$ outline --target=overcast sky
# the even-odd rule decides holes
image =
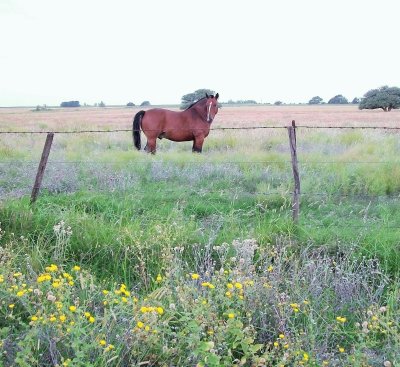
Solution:
[[[0,106],[35,105],[58,105],[63,101],[75,100],[89,104],[104,101],[106,105],[127,103],[131,101],[138,104],[147,99],[153,104],[179,103],[183,95],[200,88],[208,88],[219,92],[221,101],[251,99],[261,102],[306,102],[317,94],[326,101],[338,94],[342,94],[350,100],[363,95],[367,90],[384,85],[400,86],[399,16],[400,0],[240,0],[111,0],[107,1],[97,0],[0,0]]]

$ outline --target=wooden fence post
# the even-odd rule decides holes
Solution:
[[[50,152],[53,139],[54,135],[54,133],[48,133],[47,136],[43,150],[40,162],[38,168],[35,181],[32,192],[31,197],[31,204],[33,204],[36,200],[39,193],[47,162]]]
[[[297,154],[297,150],[296,131],[295,120],[292,121],[292,126],[288,127],[289,140],[291,156],[293,176],[294,176],[294,186],[293,197],[292,210],[293,220],[295,224],[297,224],[299,215],[300,197],[300,179],[298,165]]]

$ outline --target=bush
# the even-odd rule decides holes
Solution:
[[[67,102],[63,102],[59,105],[62,107],[80,107],[80,105],[79,101],[69,101]]]

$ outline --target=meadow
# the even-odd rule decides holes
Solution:
[[[28,202],[46,134],[0,134],[0,366],[328,366],[395,366],[400,362],[399,301],[400,175],[400,130],[368,129],[340,129],[336,127],[400,127],[400,112],[360,111],[354,106],[223,106],[212,127],[271,127],[267,129],[213,130],[205,141],[203,154],[191,154],[191,144],[159,141],[157,155],[150,155],[134,150],[129,130],[137,108],[101,108],[55,109],[37,112],[27,109],[0,109],[0,131],[57,131],[39,198],[33,206]],[[287,126],[296,119],[298,154],[302,191],[299,223],[294,225],[291,215],[291,201],[293,186]],[[81,130],[109,130],[105,133],[61,133]]]

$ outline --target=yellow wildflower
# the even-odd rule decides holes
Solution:
[[[340,353],[344,353],[345,351],[346,350],[342,347],[338,347],[338,349]]]
[[[235,288],[240,289],[244,288],[243,287],[241,283],[239,282],[237,282],[234,284]]]
[[[69,309],[71,312],[75,312],[76,310],[76,306],[72,305],[70,307],[69,305]]]
[[[60,315],[59,318],[62,323],[66,321],[66,316],[64,315]]]
[[[4,278],[3,275],[0,275],[0,283],[3,283],[4,282]]]
[[[343,317],[340,316],[336,317],[336,320],[341,323],[345,323],[347,321],[346,317]]]
[[[229,313],[228,316],[228,318],[233,319],[235,316],[235,314],[233,313]]]
[[[90,323],[94,323],[95,322],[95,318],[92,316],[90,316],[88,320]]]
[[[31,316],[31,320],[33,321],[37,321],[38,319],[38,317],[34,315],[35,316]]]
[[[268,272],[272,272],[274,268],[271,264],[267,269]]]
[[[200,277],[199,274],[195,273],[194,273],[190,275],[192,276],[190,277],[194,280],[200,279],[198,278]]]
[[[161,275],[159,273],[156,278],[156,279],[157,282],[161,282],[163,279]]]
[[[162,315],[164,313],[164,309],[161,307],[157,307],[157,309],[156,310],[159,315]]]
[[[299,308],[300,308],[299,304],[295,303],[294,303],[290,304],[290,305],[295,313],[299,312]]]
[[[282,339],[286,338],[285,337],[285,335],[283,334],[279,334],[279,338]]]
[[[144,327],[144,323],[140,321],[137,322],[137,326],[140,330],[141,329]]]
[[[73,267],[73,270],[77,272],[81,270],[80,266],[76,265]]]
[[[114,350],[114,345],[110,344],[106,347],[108,348],[105,348],[106,353],[107,352],[112,350],[113,348]]]
[[[8,308],[9,307],[11,309],[13,309],[15,306],[15,304],[9,304]]]
[[[54,264],[52,264],[44,269],[46,270],[46,271],[51,273],[52,272],[57,272],[58,270],[58,266]]]
[[[107,344],[105,340],[103,339],[99,341],[99,343],[101,346],[105,346]]]
[[[42,283],[42,282],[51,280],[51,275],[47,273],[45,273],[40,275],[39,275],[37,279],[37,283]]]
[[[309,355],[307,353],[303,353],[303,361],[307,362],[309,359]]]

